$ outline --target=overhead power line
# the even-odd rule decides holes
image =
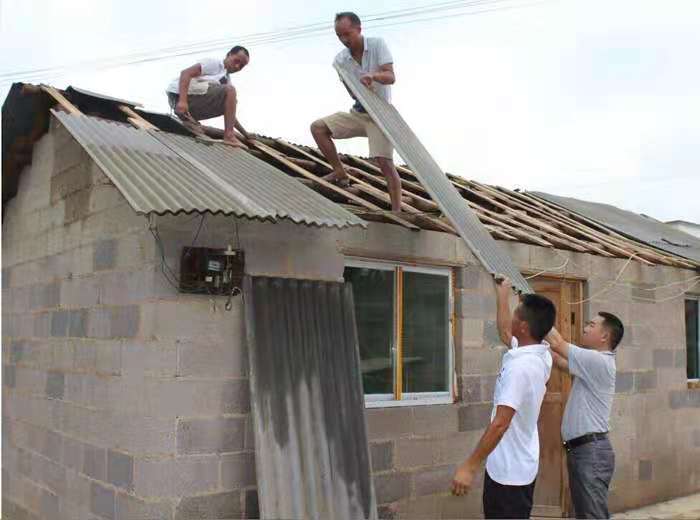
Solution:
[[[0,74],[0,84],[4,85],[17,81],[34,81],[62,76],[68,73],[86,69],[101,70],[145,63],[202,53],[227,48],[234,43],[250,46],[268,45],[325,35],[333,28],[333,22],[318,22],[309,24],[272,31],[253,33],[248,35],[234,36],[161,48],[156,50],[138,52],[116,57],[82,62],[68,65]],[[524,3],[520,0],[455,0],[429,5],[362,15],[364,28],[377,28],[467,16],[526,7],[546,2],[552,0],[544,0]],[[461,10],[465,11],[426,17],[422,15]],[[487,6],[487,9],[473,9]]]

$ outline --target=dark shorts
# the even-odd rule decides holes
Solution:
[[[193,118],[198,121],[218,117],[224,115],[225,102],[227,91],[227,86],[214,82],[210,82],[207,92],[199,95],[189,94],[188,99],[189,111]],[[170,107],[174,110],[178,100],[178,94],[168,92],[168,99]]]
[[[504,485],[492,480],[486,471],[483,492],[483,501],[484,517],[488,519],[529,519],[533,505],[533,498],[535,485],[535,481],[528,485],[518,486]]]
[[[609,439],[605,438],[581,445],[567,453],[567,463],[572,501],[576,518],[586,518],[605,519],[610,518],[608,507],[608,490],[614,472],[615,460],[614,452]]]

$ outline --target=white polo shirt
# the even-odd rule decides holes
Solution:
[[[495,449],[487,458],[486,469],[493,480],[504,485],[527,485],[532,483],[537,476],[540,450],[537,424],[540,410],[546,390],[546,385],[551,373],[552,357],[547,343],[519,347],[517,339],[513,336],[510,350],[504,355],[501,370],[495,386],[492,420],[495,416],[497,406],[504,405],[514,409],[515,413],[508,429]]]
[[[334,63],[341,65],[351,64],[351,70],[359,77],[363,74],[369,74],[378,72],[381,66],[393,63],[393,58],[389,49],[386,43],[382,38],[372,37],[363,37],[364,41],[364,49],[362,59],[362,63],[358,64],[354,59],[350,50],[346,48],[339,52],[335,58]],[[373,84],[373,89],[375,93],[389,103],[391,102],[391,86],[374,81]]]

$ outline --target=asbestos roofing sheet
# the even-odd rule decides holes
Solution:
[[[247,276],[244,282],[245,314],[250,374],[251,402],[254,424],[259,501],[262,518],[356,519],[376,517],[376,506],[371,476],[354,311],[351,286],[342,283]]]
[[[240,149],[219,143],[205,143],[192,138],[156,131],[148,131],[120,123],[54,111],[55,116],[85,149],[138,213],[213,212],[268,220],[288,219],[294,222],[311,225],[341,227],[352,225],[365,226],[364,221],[300,183],[283,172]]]
[[[351,67],[355,66],[334,64],[344,82],[357,98],[380,129],[392,143],[401,156],[406,162],[429,194],[448,218],[474,255],[491,274],[502,274],[508,276],[517,290],[528,293],[532,291],[529,285],[508,255],[492,237],[450,181],[395,108],[363,85]]]
[[[539,192],[529,192],[531,194],[582,216],[629,237],[675,255],[700,262],[700,239],[652,218],[606,204],[591,202]]]

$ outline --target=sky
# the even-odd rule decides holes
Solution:
[[[611,204],[663,220],[700,221],[700,67],[696,66],[700,48],[700,3],[695,0],[500,0],[497,5],[437,13],[436,20],[364,29],[367,36],[383,36],[392,51],[397,79],[392,101],[445,171],[491,184],[550,193]],[[147,110],[168,111],[164,88],[182,69],[205,57],[222,57],[233,44],[247,44],[246,35],[331,20],[337,11],[352,10],[361,15],[444,2],[439,0],[305,0],[230,2],[199,0],[193,9],[190,2],[117,0],[0,0],[0,75],[100,60],[100,65],[72,69],[69,74],[32,77],[32,82],[46,82],[62,88],[71,85],[142,103]],[[318,36],[285,42],[249,44],[251,64],[231,78],[239,93],[239,118],[247,130],[308,145],[314,144],[307,128],[314,119],[350,107],[351,102],[330,64],[341,46],[331,28]],[[108,69],[109,59],[133,53],[217,39],[227,42],[220,47],[191,55]],[[367,155],[366,139],[339,142],[339,150]],[[7,84],[0,86],[0,98],[5,100]]]

